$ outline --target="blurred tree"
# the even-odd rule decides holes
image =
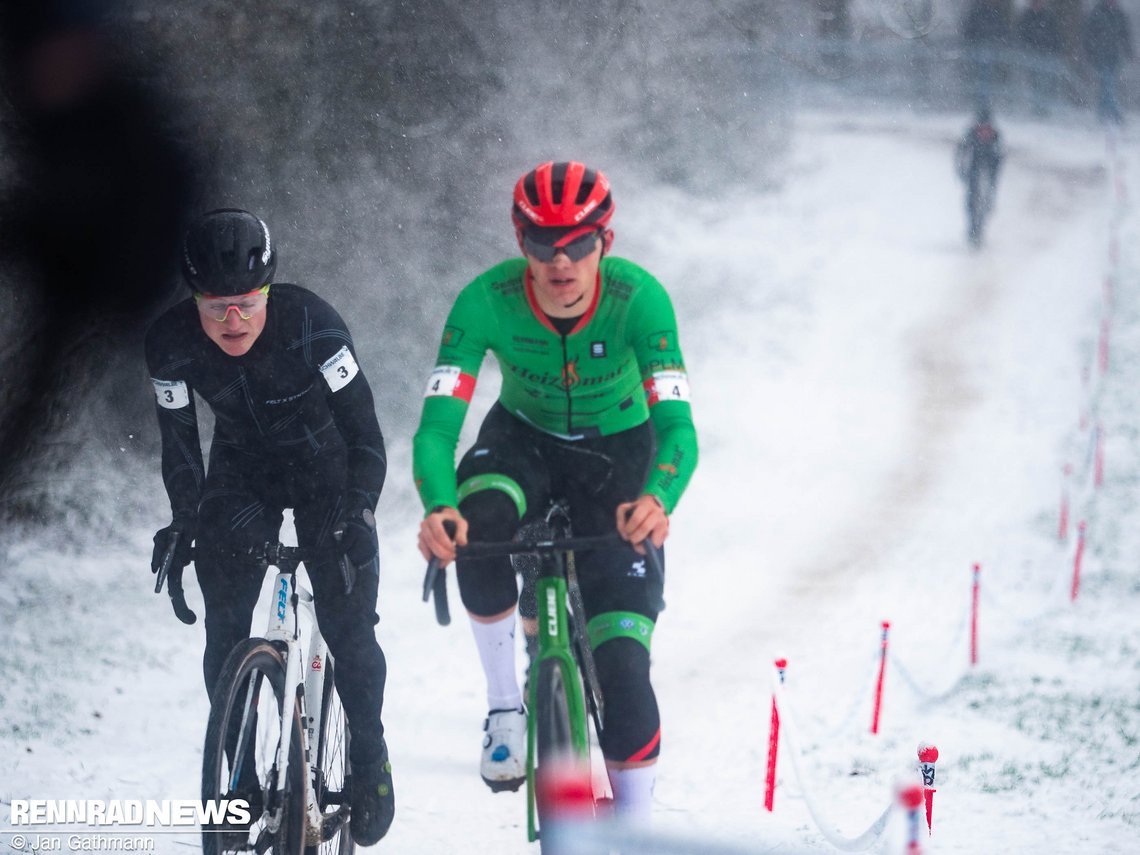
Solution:
[[[1081,30],[1083,18],[1083,0],[1050,0],[1049,6],[1057,19],[1062,38],[1063,49],[1066,59],[1073,63],[1079,61],[1081,54]]]

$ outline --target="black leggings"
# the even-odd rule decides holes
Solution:
[[[336,458],[301,468],[238,457],[215,446],[199,510],[197,574],[205,603],[206,646],[202,664],[207,691],[211,693],[230,650],[250,634],[251,622],[263,581],[259,567],[238,557],[248,549],[279,538],[284,509],[292,507],[299,546],[316,559],[305,564],[313,589],[318,623],[336,664],[336,684],[351,730],[351,762],[363,766],[380,758],[381,714],[386,673],[386,660],[375,636],[379,559],[374,559],[370,572],[359,572],[352,595],[345,594],[331,531],[339,515],[344,470]],[[264,627],[254,626],[259,635]]]
[[[462,497],[458,508],[468,522],[470,542],[509,541],[521,526],[542,519],[552,498],[568,504],[575,536],[603,535],[614,531],[617,505],[639,497],[654,450],[653,433],[648,423],[614,435],[563,441],[521,422],[497,403],[485,419],[475,445],[464,455],[457,472]],[[608,760],[650,760],[658,755],[660,721],[655,697],[649,678],[649,652],[640,642],[620,637],[601,644],[594,652],[606,708],[602,749]],[[626,544],[615,548],[575,552],[575,563],[587,618],[614,611],[636,612],[655,622],[662,589],[644,573],[644,558]],[[488,618],[515,607],[519,596],[516,574],[508,556],[479,559],[459,559],[457,575],[462,602],[471,614]],[[524,614],[534,610],[523,603]]]

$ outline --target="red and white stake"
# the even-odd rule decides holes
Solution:
[[[970,665],[976,665],[978,660],[978,623],[980,580],[980,563],[974,563],[972,569],[971,617],[970,628]]]
[[[1081,566],[1085,544],[1086,522],[1082,520],[1078,525],[1078,537],[1073,567],[1073,572],[1071,588],[1071,601],[1076,601],[1079,590]]]
[[[898,803],[905,812],[907,829],[905,855],[920,855],[922,849],[919,831],[920,821],[920,809],[923,803],[923,788],[916,784],[901,787],[898,792]]]
[[[1099,343],[1098,341],[1098,366],[1101,376],[1105,375],[1107,371],[1109,362],[1109,347],[1110,321],[1107,315],[1101,319]]]
[[[888,650],[888,642],[890,622],[882,620],[880,665],[876,683],[871,731],[872,734],[877,734],[879,730],[882,696]]]
[[[764,802],[765,807],[769,812],[773,811],[779,735],[779,716],[775,696],[773,695],[771,707],[770,727]],[[784,682],[787,659],[782,658],[774,660],[780,683]]]
[[[925,803],[926,817],[928,828],[928,835],[932,833],[932,822],[933,796],[936,791],[935,786],[935,765],[939,756],[938,749],[933,744],[921,743],[918,747],[918,755],[919,767],[923,781],[923,795]]]

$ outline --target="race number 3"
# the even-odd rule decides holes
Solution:
[[[359,372],[359,368],[352,354],[345,345],[332,357],[320,366],[319,369],[331,391],[336,392],[348,384]]]
[[[688,402],[690,398],[690,390],[686,371],[663,371],[654,373],[643,382],[649,406],[652,406],[662,401],[683,401]]]
[[[160,406],[167,409],[179,409],[186,406],[190,403],[189,390],[187,384],[183,381],[169,381],[152,378],[157,401]]]

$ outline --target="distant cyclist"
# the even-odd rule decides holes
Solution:
[[[285,508],[292,508],[300,547],[317,558],[306,562],[321,630],[337,665],[336,683],[350,727],[352,835],[359,844],[370,845],[385,835],[395,813],[392,781],[381,717],[387,663],[375,636],[379,552],[373,514],[386,474],[385,450],[369,385],[362,372],[346,324],[329,304],[303,287],[272,283],[278,257],[265,223],[245,210],[221,209],[202,215],[186,233],[182,260],[183,274],[194,294],[158,318],[148,332],[146,350],[162,437],[162,469],[174,521],[155,535],[154,567],[177,538],[176,567],[188,564],[191,541],[197,541],[196,572],[205,603],[204,673],[207,691],[212,691],[229,651],[248,635],[264,572],[243,556],[250,548],[278,539]],[[207,403],[215,416],[208,468],[203,465],[194,393]],[[344,554],[357,569],[353,590],[348,594],[338,563]]]
[[[660,547],[669,533],[669,517],[697,464],[697,442],[691,416],[688,381],[671,300],[661,284],[639,265],[608,255],[614,236],[609,224],[615,207],[605,175],[578,162],[547,162],[519,178],[511,217],[523,258],[508,259],[486,271],[461,290],[447,319],[414,444],[414,474],[426,511],[418,539],[423,556],[454,560],[456,543],[506,540],[541,516],[552,497],[568,501],[575,536],[617,532],[632,545],[648,539]],[[660,718],[650,678],[650,639],[661,591],[648,580],[640,547],[624,546],[578,554],[576,563],[605,705],[602,747],[619,813],[648,815],[660,742]],[[516,789],[526,775],[526,719],[515,667],[515,609],[519,594],[511,560],[506,557],[459,561],[457,574],[462,600],[469,613],[489,692],[481,775],[493,790]],[[479,370],[487,351],[493,352],[503,372],[500,394],[456,472],[455,449]],[[443,527],[447,520],[457,525],[454,543]]]
[[[998,174],[1004,154],[999,131],[994,127],[990,108],[982,108],[977,113],[974,123],[958,143],[955,155],[957,173],[966,186],[967,237],[972,246],[980,245],[985,221],[993,206]]]

